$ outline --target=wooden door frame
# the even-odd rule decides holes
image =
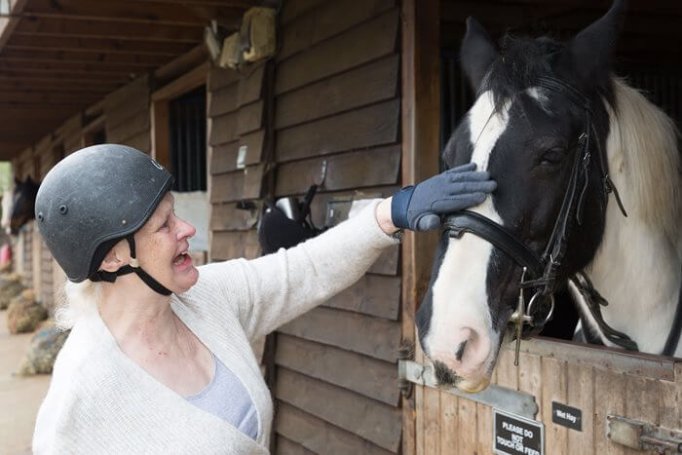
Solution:
[[[440,0],[402,0],[402,94],[401,109],[402,131],[402,185],[409,185],[423,180],[437,173],[439,169],[440,138]],[[416,344],[415,312],[429,282],[433,254],[437,243],[437,233],[417,234],[407,232],[402,243],[402,306],[401,313],[403,342],[412,345]],[[415,397],[413,393],[402,398],[403,422],[402,455],[416,454],[416,424]]]
[[[151,95],[151,106],[150,110],[151,120],[151,156],[162,165],[171,170],[170,162],[169,107],[171,100],[180,96],[203,85],[207,85],[208,73],[210,64],[207,62],[181,76],[166,85],[155,91]],[[208,119],[208,112],[206,116]]]

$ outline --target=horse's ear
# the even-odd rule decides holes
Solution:
[[[467,29],[460,50],[460,55],[463,68],[474,91],[478,92],[483,79],[493,62],[498,57],[498,52],[495,45],[486,31],[474,18],[470,17],[466,20]]]
[[[619,32],[622,25],[626,0],[615,0],[607,13],[602,17],[584,29],[574,37],[569,46],[571,57],[571,65],[577,72],[582,81],[593,85],[595,80],[603,81],[609,78],[612,56],[614,52]]]

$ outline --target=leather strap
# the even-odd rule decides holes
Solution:
[[[627,350],[634,351],[638,351],[638,344],[625,334],[610,327],[605,321],[601,312],[601,306],[607,306],[608,302],[604,299],[594,287],[588,277],[583,272],[578,272],[570,279],[578,289],[586,303],[603,336],[611,342]]]
[[[678,294],[678,302],[674,318],[672,327],[663,350],[662,355],[669,356],[673,356],[678,345],[682,331],[682,287]]]
[[[129,243],[131,258],[134,260],[130,262],[136,265],[125,265],[115,272],[108,272],[100,270],[89,277],[91,281],[104,281],[114,283],[117,277],[133,273],[137,274],[146,285],[159,294],[167,296],[173,293],[152,277],[145,271],[137,265],[135,243],[133,233],[125,238]]]
[[[506,228],[477,213],[469,211],[460,211],[446,218],[444,225],[445,230],[448,231],[450,236],[460,238],[465,233],[471,233],[482,238],[501,250],[520,265],[527,268],[534,276],[541,276],[543,271],[543,266],[536,254],[522,243],[517,240]]]

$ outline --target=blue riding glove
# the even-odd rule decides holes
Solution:
[[[482,203],[490,192],[496,188],[496,182],[492,181],[488,173],[475,171],[476,163],[470,163],[450,169],[432,177],[414,186],[405,187],[393,195],[391,206],[391,215],[393,223],[398,228],[419,231],[425,231],[439,228],[441,224],[440,216],[468,208]]]

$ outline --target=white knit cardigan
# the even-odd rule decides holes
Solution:
[[[98,315],[79,321],[74,327],[56,362],[49,391],[39,411],[33,441],[34,454],[203,454],[267,454],[273,413],[271,398],[250,345],[251,341],[265,335],[356,282],[379,256],[383,249],[398,242],[380,230],[374,214],[378,200],[351,219],[297,247],[249,261],[241,259],[201,266],[198,283],[187,292],[171,298],[172,309],[193,332],[244,384],[258,412],[259,430],[255,441],[221,419],[194,406],[184,398],[157,381],[124,354]]]

